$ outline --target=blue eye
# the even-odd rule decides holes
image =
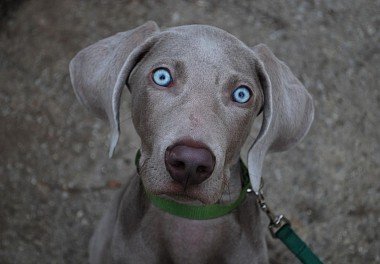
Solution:
[[[242,104],[248,102],[251,97],[252,92],[251,91],[248,87],[244,86],[239,86],[233,91],[232,96],[233,101],[237,102]]]
[[[172,82],[172,78],[168,69],[163,68],[159,68],[153,71],[153,80],[157,85],[161,86],[166,87]]]

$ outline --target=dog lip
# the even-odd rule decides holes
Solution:
[[[174,182],[163,188],[150,190],[151,193],[158,196],[172,200],[179,203],[197,205],[203,205],[210,204],[210,201],[205,197],[192,188],[190,186],[190,188],[186,190],[180,185]]]
[[[182,186],[171,186],[175,188],[157,191],[159,190],[156,190],[151,193],[160,197],[184,204],[201,205],[207,204],[207,203],[202,197],[198,197],[198,195],[195,195],[183,190]]]
[[[204,205],[204,203],[201,199],[190,196],[183,193],[172,193],[170,194],[166,193],[159,196],[163,196],[161,197],[177,202],[185,204],[194,205]]]

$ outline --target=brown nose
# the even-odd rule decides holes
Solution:
[[[165,155],[165,162],[166,168],[169,173],[174,180],[180,183],[185,187],[188,185],[195,185],[201,183],[210,177],[213,171],[215,163],[215,159],[211,151],[206,148],[198,148],[192,147],[185,145],[175,145],[177,146],[167,148]]]

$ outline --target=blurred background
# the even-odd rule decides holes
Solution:
[[[166,1],[115,1],[41,0],[37,1],[3,0],[0,4],[0,255],[0,263],[86,263],[88,241],[98,220],[109,204],[111,198],[135,170],[133,159],[140,142],[133,129],[128,108],[130,98],[126,91],[123,101],[122,137],[113,160],[107,158],[108,124],[87,112],[76,100],[69,80],[68,63],[76,52],[100,39],[138,26],[149,20],[155,20],[161,28],[194,23],[214,25],[232,33],[250,46],[265,42],[281,60],[285,61],[314,97],[316,111],[314,123],[308,135],[298,146],[287,152],[269,155],[266,160],[264,172],[267,198],[275,210],[285,214],[292,222],[297,231],[326,263],[380,263],[380,177],[380,153],[379,148],[380,128],[379,51],[380,1],[352,0],[328,1],[319,0],[197,1],[174,0]],[[269,249],[272,263],[297,263],[279,241],[269,240]]]

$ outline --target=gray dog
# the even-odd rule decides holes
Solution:
[[[147,197],[146,192],[185,204],[226,204],[238,198],[241,188],[240,150],[247,138],[255,118],[262,112],[263,120],[260,132],[248,153],[248,165],[250,181],[255,192],[259,189],[263,161],[267,152],[283,151],[294,145],[304,137],[312,123],[314,110],[311,97],[304,87],[285,64],[276,58],[264,44],[250,48],[229,33],[214,27],[203,25],[194,25],[175,27],[161,31],[155,22],[149,22],[137,28],[120,33],[100,41],[80,51],[70,63],[70,75],[77,97],[88,109],[109,120],[111,128],[111,157],[119,137],[119,109],[122,90],[127,87],[132,97],[132,121],[142,142],[138,174],[130,178],[102,219],[90,242],[90,263],[268,263],[267,250],[255,193],[250,194],[236,210],[224,216],[208,220],[193,220],[172,215],[154,206]]]

